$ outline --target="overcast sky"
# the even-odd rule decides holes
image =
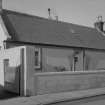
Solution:
[[[103,16],[103,20],[105,20],[105,0],[2,0],[3,2],[3,8],[10,9],[10,10],[14,10],[27,13],[30,14],[32,14],[38,16],[44,17],[48,17],[47,7],[48,9],[49,7],[53,9],[54,13],[55,13],[59,16],[59,20],[68,22],[77,24],[82,25],[93,27],[93,23],[96,21],[96,17],[99,15],[102,15]]]

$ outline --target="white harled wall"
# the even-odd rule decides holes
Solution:
[[[4,85],[5,82],[4,77],[5,76],[8,78],[5,79],[9,79],[10,82],[12,78],[13,80],[13,75],[10,74],[12,73],[13,74],[12,70],[11,73],[7,71],[8,74],[5,75],[4,69],[4,59],[8,59],[9,61],[9,68],[15,68],[21,66],[21,62],[22,64],[21,59],[22,61],[21,56],[21,49],[25,49],[25,48],[23,45],[22,47],[18,47],[2,50],[0,52],[0,85],[11,91],[15,91],[11,89],[13,89],[13,88],[9,86],[9,87]],[[23,80],[21,80],[23,83],[24,84]],[[13,87],[17,87],[19,86],[15,86]],[[21,74],[24,75],[24,74],[25,73]],[[17,75],[15,74],[14,74],[15,76]],[[9,76],[11,76],[11,77],[7,77]],[[15,85],[17,84],[16,82]],[[11,81],[10,83],[12,83]],[[12,87],[12,84],[11,85]]]
[[[11,38],[10,35],[9,35],[4,23],[1,16],[0,17],[0,46],[3,47],[3,41],[9,38]]]

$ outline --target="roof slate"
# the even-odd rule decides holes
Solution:
[[[105,36],[101,34],[102,33],[98,31],[94,28],[87,27],[78,25],[75,24],[58,21],[51,20],[43,18],[37,16],[33,16],[16,12],[8,10],[3,10],[2,15],[2,17],[6,26],[8,31],[12,37],[12,40],[10,41],[19,41],[23,42],[36,43],[52,45],[68,46],[77,47],[90,48],[101,49],[105,49]]]

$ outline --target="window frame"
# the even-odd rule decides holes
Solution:
[[[40,69],[41,67],[41,49],[39,48],[35,48],[34,52],[34,68],[36,69]],[[35,52],[38,52],[38,65],[35,65],[36,64],[35,61],[36,56],[35,58]]]

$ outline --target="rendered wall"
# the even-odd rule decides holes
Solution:
[[[3,50],[0,51],[0,86],[1,84],[4,88],[5,86],[5,89],[10,90],[8,91],[19,93],[20,89],[19,91],[20,87],[19,86],[19,81],[23,83],[20,84],[23,84],[22,87],[24,84],[24,81],[22,79],[20,74],[18,73],[22,71],[21,64],[22,66],[21,57],[21,49],[23,49],[26,47],[14,47],[16,48],[12,48]],[[5,59],[8,59],[9,63],[8,67],[4,68],[6,66],[4,66],[5,64],[4,63]]]
[[[24,69],[25,71],[23,72],[27,72],[25,74],[25,83],[26,81],[25,86],[25,94],[23,95],[28,96],[29,96],[33,94],[34,80],[33,82],[34,78],[35,70],[34,61],[35,63],[34,55],[35,47],[27,46],[25,50],[24,57]]]
[[[60,48],[55,48],[51,47],[53,48],[42,48],[42,71],[49,72],[53,72],[68,71],[74,71],[74,66],[75,66],[77,66],[75,68],[76,70],[75,71],[83,70],[83,55],[82,50],[78,50],[80,52],[76,55],[75,52],[76,51],[78,51],[75,49],[71,49],[73,48],[68,49]],[[75,65],[74,64],[74,56],[76,56],[78,57],[78,60],[75,64]]]
[[[72,91],[83,90],[87,89],[100,88],[105,87],[105,71],[91,71],[89,72],[61,72],[57,73],[56,71],[56,73],[52,72],[48,73],[39,73],[35,74],[34,79],[34,95],[45,94],[55,93]]]
[[[9,59],[9,64],[11,67],[15,67],[19,65],[20,63],[20,56],[19,58],[20,54],[20,53],[18,49],[14,48],[6,50],[1,50],[0,53],[0,73],[1,71],[0,76],[1,77],[3,78],[1,80],[0,78],[1,84],[4,84],[4,77],[1,76],[4,76],[4,67],[3,60],[5,59]]]
[[[85,70],[91,70],[93,71],[85,72],[87,71],[81,72],[80,73],[79,71],[83,71],[82,66],[83,68],[83,54],[82,50],[78,55],[79,57],[78,62],[79,62],[76,67],[77,68],[78,72],[73,72],[69,72],[72,71],[73,66],[74,50],[72,49],[68,49],[48,48],[42,48],[42,53],[41,51],[42,57],[42,65],[39,71],[39,72],[43,71],[42,73],[38,74],[37,75],[38,70],[35,70],[35,64],[34,66],[35,61],[35,57],[34,59],[35,54],[35,50],[36,46],[28,46],[24,47],[21,47],[11,48],[0,52],[0,83],[3,87],[4,85],[4,76],[3,59],[5,59],[9,58],[10,60],[10,66],[12,67],[16,67],[21,64],[23,65],[22,70],[21,77],[23,81],[22,81],[20,85],[22,85],[22,94],[26,96],[28,95],[41,94],[58,92],[71,91],[84,89],[95,88],[103,87],[105,86],[104,79],[105,72],[103,71],[101,71],[97,72],[93,70],[100,70],[104,69],[104,66],[105,56],[104,52],[98,51],[86,50],[85,53],[85,57],[84,64],[85,62],[85,67],[87,67],[86,63],[87,65],[88,63],[88,69]],[[57,72],[53,66],[62,66],[62,65],[66,67],[67,68],[65,72]],[[23,54],[21,54],[21,50],[24,49]],[[52,73],[55,71],[56,71],[56,73]],[[49,73],[44,73],[44,72],[48,72]],[[23,59],[23,61],[20,60]]]
[[[4,87],[9,91],[13,92],[18,93],[23,96],[23,95],[26,96],[31,94],[32,96],[33,90],[33,79],[35,71],[34,64],[34,47],[28,46],[20,46],[22,47],[8,48],[10,49],[1,50],[0,53],[0,85]],[[7,59],[9,60],[9,65],[10,66],[6,67],[6,72],[5,74],[4,64],[4,60]],[[19,72],[17,72],[17,68],[19,67]],[[8,82],[5,84],[3,83]]]
[[[0,47],[4,48],[2,47],[5,47],[3,45],[3,41],[7,39],[7,38],[11,38],[10,37],[8,33],[4,23],[2,17],[0,15]]]
[[[96,51],[92,50],[94,51],[90,50],[86,50],[85,53],[85,61],[84,59],[85,66],[85,70],[89,70],[87,71],[92,70],[103,70],[101,69],[105,70],[105,51]]]

